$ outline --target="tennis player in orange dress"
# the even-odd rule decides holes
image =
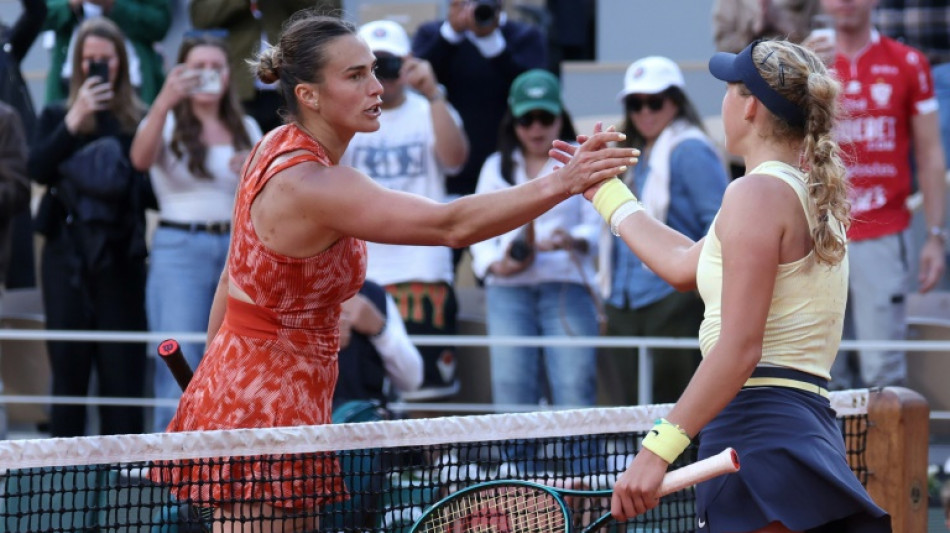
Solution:
[[[207,352],[184,394],[168,431],[181,431],[325,424],[330,421],[332,395],[337,377],[338,325],[341,303],[357,292],[364,278],[366,262],[365,240],[394,244],[464,246],[522,226],[561,201],[621,172],[636,162],[637,150],[607,146],[624,138],[619,132],[595,133],[560,170],[517,187],[443,203],[386,189],[352,168],[336,166],[354,133],[378,130],[382,88],[374,75],[375,57],[348,22],[301,11],[286,24],[280,43],[259,55],[257,75],[265,83],[277,82],[287,104],[286,125],[271,132],[256,146],[246,162],[236,202],[230,255],[211,310]],[[316,529],[316,518],[298,518],[302,512],[346,496],[333,455],[305,460],[263,458],[198,467],[166,466],[151,469],[153,481],[172,484],[175,497],[216,509],[215,531],[292,531]],[[440,97],[432,105],[446,105]]]

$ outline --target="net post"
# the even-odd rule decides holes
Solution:
[[[929,405],[923,396],[912,390],[900,386],[873,390],[869,396],[867,448],[866,454],[868,471],[867,490],[876,503],[891,514],[893,533],[915,533],[927,530],[927,472],[929,429]]]

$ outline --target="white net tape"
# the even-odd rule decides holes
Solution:
[[[308,426],[129,435],[0,441],[0,472],[23,468],[104,464],[215,457],[322,452],[518,439],[529,439],[594,434],[644,432],[672,409],[672,403],[655,405],[467,416]],[[868,389],[831,392],[831,404],[839,417],[867,413]]]

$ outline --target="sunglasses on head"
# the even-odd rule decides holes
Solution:
[[[659,111],[663,106],[666,98],[661,94],[659,95],[651,95],[644,98],[632,96],[626,98],[625,103],[627,111],[633,113],[638,113],[645,107],[654,112]]]
[[[536,121],[540,122],[543,126],[547,127],[552,125],[557,117],[553,114],[546,111],[533,111],[524,114],[516,118],[516,123],[520,126],[528,128]]]

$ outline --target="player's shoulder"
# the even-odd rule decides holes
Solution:
[[[780,231],[797,211],[801,211],[801,205],[794,190],[782,181],[769,174],[749,174],[732,181],[726,188],[718,217],[720,223],[730,226],[742,226],[750,228],[755,232],[765,234]]]
[[[351,190],[362,181],[367,179],[365,174],[347,165],[339,165],[327,166],[322,162],[314,160],[305,160],[283,169],[276,173],[270,180],[280,184],[279,189],[287,196],[299,203],[311,204],[323,202],[337,198]]]
[[[768,171],[751,173],[730,182],[724,194],[723,203],[735,204],[737,203],[753,210],[767,210],[772,209],[774,205],[783,203],[786,199],[794,196],[795,192],[787,181],[773,173]]]

